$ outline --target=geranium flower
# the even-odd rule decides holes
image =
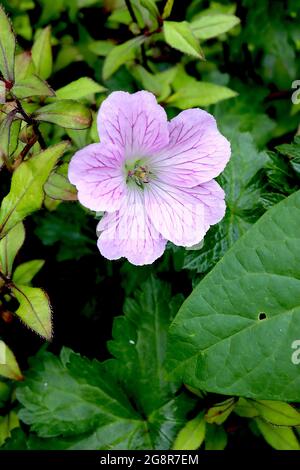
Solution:
[[[150,264],[162,255],[168,240],[179,246],[190,247],[200,242],[211,225],[215,224],[221,220],[225,213],[224,191],[213,179],[223,170],[230,157],[230,145],[226,138],[218,131],[214,117],[200,108],[185,110],[169,122],[163,108],[157,104],[155,96],[148,92],[142,91],[132,94],[120,91],[111,93],[101,106],[98,115],[98,129],[101,142],[89,145],[75,153],[69,165],[69,180],[78,188],[78,198],[81,204],[94,211],[105,211],[104,215],[97,227],[99,234],[98,247],[102,255],[111,260],[124,257],[136,265]]]

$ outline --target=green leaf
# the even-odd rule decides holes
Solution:
[[[96,41],[92,41],[89,45],[88,43],[88,49],[92,52],[98,56],[102,56],[105,57],[114,47],[113,43],[108,40],[100,40]]]
[[[184,268],[200,272],[206,272],[213,267],[238,238],[245,233],[260,216],[264,210],[260,201],[262,195],[264,190],[264,186],[260,180],[259,173],[268,161],[268,155],[264,152],[258,152],[249,133],[232,135],[229,139],[231,142],[232,154],[229,162],[221,176],[219,181],[225,192],[227,209],[224,219],[218,224],[212,227],[204,238],[204,245],[200,250],[192,251],[186,251],[184,255]]]
[[[167,0],[165,4],[162,16],[163,19],[167,19],[170,15],[171,14],[174,3],[174,0]]]
[[[16,41],[15,36],[13,32],[10,20],[8,19],[2,6],[0,4],[0,70],[5,80],[13,83],[14,79],[14,69],[15,53]]]
[[[40,270],[43,266],[45,262],[44,260],[37,259],[35,260],[28,261],[17,266],[17,267],[14,272],[13,277],[13,281],[15,284],[26,285],[30,286],[33,278]],[[9,232],[10,233],[13,231]]]
[[[298,367],[292,360],[292,345],[300,328],[300,253],[299,249],[300,233],[300,190],[266,212],[243,237],[239,239],[218,264],[199,284],[181,308],[171,328],[168,370],[170,374],[180,377],[184,382],[202,390],[259,399],[286,401],[300,401],[300,379]]]
[[[238,416],[243,417],[250,418],[257,417],[259,414],[258,410],[254,407],[254,402],[250,400],[241,397],[235,406],[234,411]]]
[[[276,425],[289,426],[300,426],[300,414],[295,408],[288,404],[283,402],[270,401],[264,400],[259,401],[253,401],[252,403],[254,408],[258,411],[259,415],[263,420],[267,421],[272,424]]]
[[[59,173],[59,169],[57,172],[53,172],[49,177],[45,184],[44,188],[46,195],[56,200],[71,201],[77,200],[77,191],[75,187],[68,180],[67,176],[63,174]]]
[[[89,216],[78,204],[63,203],[52,213],[48,213],[42,217],[36,216],[36,223],[37,227],[35,232],[45,246],[56,245],[58,249],[57,258],[60,261],[71,259],[79,259],[84,256],[95,252],[95,235],[94,231],[90,231],[89,224]]]
[[[150,435],[154,448],[169,449],[178,431],[184,422],[185,414],[192,403],[183,393],[174,399],[174,384],[166,378],[166,373],[164,365],[168,327],[182,300],[181,296],[172,297],[170,286],[158,280],[151,276],[135,293],[134,298],[127,298],[124,307],[125,316],[116,318],[113,325],[113,340],[108,343],[109,350],[116,358],[108,362],[108,370],[113,370],[117,378],[123,385],[128,395],[133,398],[138,407],[148,419]]]
[[[197,58],[204,59],[204,55],[202,50],[198,41],[194,35],[189,24],[185,21],[180,22],[168,21],[164,21],[164,33],[166,42],[172,47],[182,52],[190,55]]]
[[[8,232],[6,236],[0,240],[0,269],[2,273],[6,276],[10,278],[12,273],[12,268],[14,260],[17,254],[24,242],[25,238],[25,231],[24,226],[22,222],[18,223],[20,224],[15,225],[13,229],[9,232]]]
[[[296,136],[293,143],[291,144],[283,144],[276,147],[276,150],[280,152],[280,154],[286,156],[290,160],[290,164],[293,169],[298,176],[299,178],[300,176],[300,136]]]
[[[224,423],[233,410],[235,405],[235,401],[234,397],[229,399],[224,401],[225,402],[215,404],[215,405],[207,410],[205,414],[205,419],[207,423],[214,424],[212,423],[217,424],[219,425]]]
[[[129,40],[122,44],[114,47],[108,54],[105,59],[103,67],[103,79],[106,80],[120,68],[124,64],[134,59],[136,51],[145,41],[147,37],[143,36],[138,36],[134,38]]]
[[[205,443],[205,450],[224,450],[227,444],[227,434],[223,427],[219,425],[210,424],[206,424]]]
[[[174,450],[194,450],[198,449],[201,445],[205,438],[205,425],[204,414],[200,413],[197,417],[187,422],[185,426],[181,429],[177,436],[172,448]]]
[[[15,313],[23,322],[23,323],[41,336],[50,341],[52,337],[52,319],[51,308],[48,297],[44,291],[39,288],[35,288],[24,285],[13,284],[10,288],[12,292],[20,304]]]
[[[166,101],[169,104],[180,109],[187,109],[193,107],[204,106],[208,106],[233,97],[237,96],[237,93],[228,87],[222,86],[207,82],[201,82],[193,81],[187,85],[182,87],[175,93],[169,97]]]
[[[15,83],[12,89],[13,92],[17,98],[21,99],[33,96],[54,96],[55,94],[51,87],[44,81],[35,75],[31,75],[30,77],[24,78],[20,80]]]
[[[97,83],[89,77],[82,77],[57,90],[56,93],[57,98],[62,99],[74,99],[72,100],[80,99],[92,94],[97,93],[103,92],[107,89],[101,85]]]
[[[234,15],[226,14],[220,14],[217,13],[213,14],[201,14],[190,23],[191,28],[195,36],[199,39],[204,40],[216,37],[230,30],[240,22],[239,18]]]
[[[17,381],[24,380],[15,357],[13,353],[7,345],[0,339],[0,376],[2,376],[14,380],[19,380]]]
[[[4,237],[8,231],[12,229],[16,224],[23,220],[26,216],[40,208],[42,204],[44,196],[43,187],[50,173],[58,160],[62,155],[68,145],[65,141],[51,147],[28,160],[22,163],[13,174],[10,192],[3,200],[0,209],[0,239]]]
[[[10,150],[11,142],[11,138],[13,126],[14,118],[15,120],[16,111],[14,108],[12,111],[8,113],[2,121],[0,125],[0,157],[3,156],[8,157],[11,153],[11,148]]]
[[[30,51],[25,51],[21,53],[16,55],[15,62],[15,81],[17,82],[21,81],[26,78],[28,78],[35,73],[35,68],[32,60],[32,56]]]
[[[52,27],[48,26],[39,32],[35,41],[32,48],[32,58],[35,68],[37,75],[43,79],[48,79],[52,72],[52,59],[51,36],[51,28]]]
[[[73,129],[84,129],[90,126],[91,122],[91,114],[88,108],[74,100],[57,100],[50,104],[44,106],[35,111],[34,118],[38,121],[44,121],[53,123],[58,125],[62,127]]]
[[[4,443],[11,435],[11,431],[14,429],[19,427],[19,421],[15,411],[10,411],[9,414],[8,414],[4,416],[0,416],[0,448]]]
[[[74,353],[63,350],[59,358],[49,353],[38,354],[31,362],[31,368],[26,375],[26,381],[17,391],[17,398],[23,406],[19,413],[20,419],[31,426],[31,431],[35,431],[41,437],[66,437],[74,439],[69,448],[78,449],[134,449],[149,448],[150,444],[148,439],[146,424],[138,413],[132,407],[128,399],[115,382],[99,362],[82,358]]]
[[[277,450],[300,450],[299,443],[292,429],[285,427],[277,427],[273,425],[269,424],[265,422],[261,419],[257,418],[255,421],[257,425],[259,430],[263,436],[270,446]]]

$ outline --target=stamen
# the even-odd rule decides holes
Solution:
[[[149,183],[149,177],[151,173],[147,166],[143,166],[139,164],[135,164],[134,168],[130,170],[128,170],[127,177],[127,183],[129,179],[129,178],[137,184],[138,186],[143,187],[143,185]]]

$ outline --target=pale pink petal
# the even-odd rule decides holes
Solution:
[[[205,111],[198,109],[190,109],[182,112],[169,123],[170,141],[167,148],[157,153],[152,159],[152,166],[155,170],[166,183],[183,187],[193,187],[197,185],[211,180],[222,172],[226,165],[230,157],[230,144],[226,138],[219,132],[214,117]]]
[[[205,227],[208,227],[217,223],[224,217],[226,209],[225,199],[225,194],[223,190],[215,180],[210,181],[202,184],[194,188],[187,188],[182,190],[191,194],[198,199],[199,203],[203,205],[204,209]]]
[[[119,148],[111,145],[104,145],[100,143],[88,145],[74,154],[69,165],[68,175],[70,182],[76,186],[78,191],[78,198],[81,204],[90,209],[96,211],[106,211],[111,212],[116,210],[120,207],[121,201],[127,191],[126,184],[126,177],[124,171],[124,157]]]
[[[123,203],[120,209],[114,213],[104,215],[97,227],[97,231],[101,233],[98,240],[98,247],[102,255],[108,259],[113,260],[125,257],[134,265],[143,265],[152,263],[163,254],[166,245],[166,241],[157,231],[153,226],[145,210],[142,191],[138,189],[129,191],[127,201]]]
[[[148,185],[145,191],[145,204],[147,213],[157,231],[161,233],[163,237],[177,245],[182,246],[192,246],[200,242],[211,225],[218,222],[223,217],[225,213],[224,192],[215,181],[211,181],[198,186],[194,188],[183,188],[173,187],[157,180]]]
[[[117,91],[110,94],[108,98],[103,101],[100,108],[97,121],[98,125],[98,130],[101,142],[114,144],[125,150],[126,157],[132,157],[136,158],[143,157],[156,152],[167,145],[169,140],[169,134],[167,118],[165,111],[157,102],[155,96],[151,93],[146,91],[142,91],[132,94],[121,91]]]

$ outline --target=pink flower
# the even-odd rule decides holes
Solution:
[[[81,204],[94,211],[106,212],[98,225],[99,236],[98,247],[102,255],[111,260],[125,257],[135,265],[151,264],[163,254],[168,239],[176,245],[188,247],[200,242],[211,225],[215,224],[222,219],[225,213],[224,191],[213,179],[223,170],[230,157],[230,145],[226,138],[219,133],[214,117],[201,109],[192,109],[184,111],[168,123],[165,112],[150,92],[142,91],[132,94],[120,91],[112,93],[102,104],[98,114],[98,129],[101,142],[89,145],[74,154],[69,167],[69,180],[78,188],[78,198]]]

